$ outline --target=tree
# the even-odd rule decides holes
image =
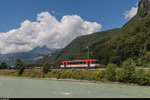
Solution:
[[[15,63],[15,69],[19,71],[18,74],[18,75],[22,75],[24,71],[25,67],[23,62],[19,59],[17,59]]]
[[[139,9],[138,14],[140,17],[144,17],[148,14],[146,9],[143,7]]]
[[[150,65],[150,52],[148,51],[146,51],[145,50],[144,55],[137,59],[137,61],[138,65],[142,66],[147,67]]]
[[[50,64],[49,63],[45,63],[43,66],[43,73],[45,74],[49,72]]]
[[[6,63],[4,62],[2,62],[0,66],[0,69],[6,69],[8,67]]]

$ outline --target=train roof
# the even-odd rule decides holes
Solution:
[[[74,60],[62,61],[63,62],[74,61],[86,61],[89,60],[87,61],[91,60],[100,61],[96,59],[88,59],[86,60]]]

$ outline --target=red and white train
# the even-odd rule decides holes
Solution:
[[[63,61],[61,62],[61,66],[59,67],[64,68],[94,68],[99,67],[99,60],[75,60],[73,61]]]

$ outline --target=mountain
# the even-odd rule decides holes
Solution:
[[[37,47],[33,49],[30,51],[26,52],[16,53],[12,54],[0,55],[0,62],[4,62],[3,61],[7,63],[9,65],[13,65],[16,60],[16,59],[20,58],[25,64],[31,64],[36,62],[37,60],[42,59],[47,55],[56,52],[54,51],[58,49],[50,49],[45,46],[42,47]]]
[[[50,49],[45,46],[41,47],[37,47],[30,51],[28,52],[35,54],[44,54],[45,55],[50,54],[56,50],[57,49]]]
[[[122,62],[128,58],[130,58],[134,59],[137,65],[142,66],[148,66],[150,65],[149,60],[150,62],[150,0],[141,0],[139,3],[138,13],[122,27],[120,31],[115,37],[104,43],[99,45],[94,52],[94,54],[96,58],[101,60],[102,63],[106,64],[110,63],[114,63],[120,65],[121,63]]]
[[[11,53],[7,54],[0,54],[0,62],[5,58],[13,56],[15,53]]]
[[[120,29],[114,29],[106,31],[94,33],[90,35],[87,35],[78,37],[74,40],[72,42],[59,52],[51,54],[51,55],[45,57],[41,60],[38,61],[38,63],[43,63],[48,61],[54,64],[58,67],[59,66],[61,61],[67,60],[84,59],[88,59],[87,54],[87,46],[90,46],[90,59],[99,59],[102,64],[114,63],[118,65],[119,65],[125,60],[128,58],[133,58],[137,65],[142,66],[150,66],[150,0],[141,0],[138,5],[138,11],[136,15],[131,19]]]
[[[83,59],[87,59],[87,50],[88,50],[87,46],[91,46],[89,47],[90,51],[90,56],[91,60],[93,58],[94,60],[93,53],[93,47],[94,49],[97,45],[109,40],[116,34],[121,30],[119,29],[114,29],[110,30],[101,32],[97,32],[89,35],[86,35],[78,37],[74,40],[68,45],[63,49],[58,52],[54,53],[53,53],[50,55],[48,55],[42,59],[37,62],[37,63],[41,63],[41,64],[46,62],[50,62],[55,65],[58,66],[59,66],[60,62],[64,60],[68,60]]]

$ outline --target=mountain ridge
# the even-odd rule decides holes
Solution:
[[[56,53],[52,53],[49,57],[49,55],[45,57],[41,60],[40,60],[36,63],[42,63],[40,64],[47,62],[49,62],[55,65],[55,63],[57,67],[58,67],[61,61],[64,60],[82,59],[87,59],[87,46],[92,46],[89,48],[94,47],[98,44],[108,40],[114,35],[112,34],[117,34],[117,32],[121,29],[117,28],[115,29],[111,29],[107,31],[98,32],[90,34],[91,35],[86,35],[80,36],[75,39],[69,44],[64,48],[58,52]],[[92,53],[91,51],[90,53]]]
[[[36,62],[37,60],[45,58],[43,57],[45,56],[54,52],[56,52],[54,51],[58,49],[50,49],[45,46],[41,46],[43,47],[36,47],[29,51],[16,53],[11,53],[3,55],[0,55],[0,62],[6,62],[8,66],[9,65],[13,65],[17,58],[18,60],[19,58],[26,64],[31,64]]]

